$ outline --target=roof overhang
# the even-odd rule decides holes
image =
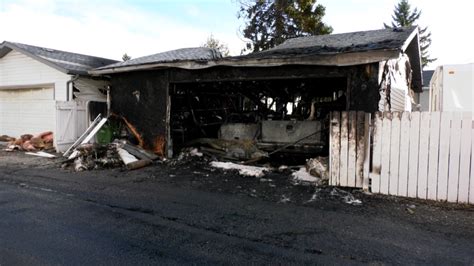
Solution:
[[[378,62],[398,57],[401,51],[395,50],[376,50],[378,51],[346,53],[306,56],[300,56],[273,58],[235,58],[231,57],[218,60],[204,62],[186,61],[181,61],[165,63],[158,63],[103,69],[97,69],[89,71],[89,74],[96,75],[101,75],[127,72],[145,70],[150,70],[170,68],[179,68],[191,70],[202,69],[219,66],[238,67],[274,67],[286,65],[303,65],[326,66],[348,66],[366,64]]]
[[[73,73],[69,73],[71,72],[66,69],[61,67],[41,57],[35,55],[17,46],[12,43],[4,41],[4,42],[0,44],[0,58],[4,57],[7,54],[13,50],[14,50],[27,56],[59,71],[66,74],[75,74]]]
[[[419,32],[418,28],[414,28],[402,45],[395,48],[376,49],[364,51],[354,51],[327,53],[311,54],[299,54],[297,50],[290,54],[282,54],[275,56],[271,56],[263,54],[262,56],[244,56],[230,57],[206,61],[183,60],[170,62],[160,62],[127,66],[107,67],[90,70],[88,73],[92,75],[103,75],[146,70],[153,70],[171,68],[178,68],[190,70],[204,69],[218,66],[237,67],[274,67],[288,65],[338,66],[349,66],[369,64],[399,58],[400,54],[406,53],[410,60],[413,72],[412,75],[413,78],[412,83],[414,91],[421,91],[422,87],[422,77],[421,56],[419,42]]]
[[[416,92],[422,92],[422,82],[423,84],[422,75],[422,70],[421,53],[419,35],[419,31],[418,26],[410,35],[405,42],[402,47],[402,52],[404,52],[409,58],[412,69],[412,89]]]

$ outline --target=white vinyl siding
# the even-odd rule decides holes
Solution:
[[[410,77],[407,74],[407,69],[409,61],[408,56],[402,55],[396,59],[391,59],[385,62],[380,62],[379,67],[379,82],[383,80],[382,89],[380,93],[381,98],[379,104],[379,111],[411,111],[411,97],[409,91],[408,85]],[[390,99],[390,103],[387,102],[388,97]],[[384,71],[386,66],[388,71]],[[386,96],[389,92],[389,97]]]
[[[54,84],[54,99],[57,101],[66,101],[66,84],[69,79],[70,81],[71,76],[64,73],[43,63],[36,60],[16,51],[13,50],[0,59],[0,87],[10,87],[30,85],[33,87],[38,84]]]
[[[56,114],[55,101],[53,97],[53,88],[36,88],[34,89],[22,89],[0,90],[0,135],[5,134],[14,137],[18,137],[24,134],[37,134],[46,131],[56,131]]]

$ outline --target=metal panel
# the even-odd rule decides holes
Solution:
[[[288,143],[295,142],[299,140],[312,134],[314,135],[303,140],[298,143],[303,144],[313,144],[320,143],[320,139],[321,137],[320,133],[313,134],[321,130],[321,123],[318,121],[282,121],[278,120],[274,121],[262,121],[262,142]]]
[[[257,124],[234,123],[233,123],[229,124],[224,124],[220,127],[219,132],[219,138],[229,140],[254,140],[257,136],[258,130],[259,132],[259,125]]]

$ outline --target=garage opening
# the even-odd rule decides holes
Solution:
[[[258,149],[270,153],[301,155],[324,155],[328,153],[329,131],[329,115],[330,111],[346,109],[347,77],[332,77],[330,78],[284,79],[237,81],[227,81],[184,83],[175,83],[170,86],[171,107],[170,128],[172,143],[173,153],[179,152],[183,147],[194,145],[208,146],[214,149],[220,145],[226,145],[254,143]]]

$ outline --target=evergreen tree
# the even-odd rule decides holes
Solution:
[[[325,14],[325,7],[319,4],[316,4],[316,0],[240,0],[241,7],[239,13],[239,17],[245,20],[245,27],[242,32],[243,37],[250,40],[245,49],[255,52],[268,49],[280,44],[289,38],[312,35],[328,34],[332,32],[332,28],[321,21]]]
[[[411,10],[411,6],[407,0],[401,0],[395,7],[392,17],[393,20],[390,26],[384,23],[384,27],[387,28],[404,27],[416,25],[416,21],[420,18],[421,12],[416,8],[413,10]],[[428,50],[431,44],[431,32],[428,32],[428,27],[420,28],[420,46],[422,58],[422,66],[425,67],[429,63],[434,62],[437,58],[430,58]]]
[[[205,43],[201,46],[203,47],[212,48],[218,50],[222,55],[223,56],[229,56],[229,51],[228,46],[217,39],[211,34],[207,39]]]
[[[126,52],[124,55],[123,53],[122,59],[124,62],[130,60],[131,58]]]

